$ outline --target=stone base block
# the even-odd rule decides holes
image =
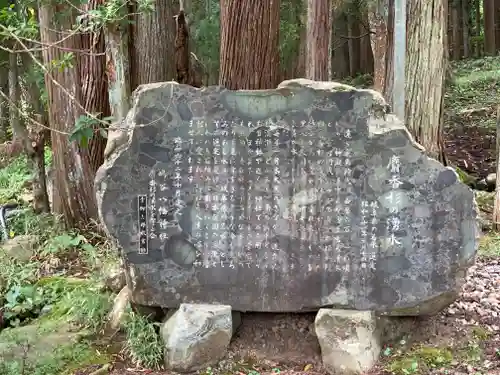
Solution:
[[[179,372],[193,372],[215,364],[224,357],[232,337],[233,329],[231,306],[223,305],[193,304],[181,304],[178,310],[168,318],[161,328],[161,334],[165,347],[165,365],[167,370]]]
[[[369,311],[339,310],[323,308],[318,311],[315,321],[315,330],[321,349],[323,364],[329,373],[342,375],[353,374],[359,374],[370,369],[375,364],[379,357],[381,349],[381,337],[378,327],[378,318],[373,312]]]

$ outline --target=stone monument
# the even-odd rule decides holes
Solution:
[[[315,311],[323,307],[369,311],[381,315],[421,315],[435,313],[453,301],[475,256],[478,234],[475,203],[472,191],[459,181],[455,171],[426,156],[422,147],[415,143],[402,123],[390,114],[381,94],[335,83],[293,80],[284,82],[275,90],[253,91],[232,91],[217,87],[198,89],[170,82],[139,86],[134,95],[133,106],[127,117],[110,135],[106,161],[97,174],[95,183],[101,219],[110,235],[116,239],[123,252],[133,301],[143,305],[177,308],[183,303],[193,304],[226,305],[237,311],[288,312]]]

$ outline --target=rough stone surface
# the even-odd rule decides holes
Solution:
[[[120,292],[126,284],[126,279],[125,272],[122,265],[113,263],[114,264],[106,264],[102,271],[104,284],[106,288],[115,293]]]
[[[403,124],[389,113],[381,94],[334,83],[295,80],[283,82],[278,89],[265,91],[231,91],[218,87],[198,89],[170,82],[142,86],[136,91],[132,108],[123,124],[123,135],[98,172],[95,183],[101,219],[123,250],[133,302],[176,309],[181,303],[229,304],[234,310],[288,312],[314,310],[324,306],[361,310],[371,310],[390,315],[419,315],[436,313],[454,300],[463,282],[466,268],[473,263],[478,237],[475,202],[471,190],[459,181],[454,171],[427,157],[420,146],[413,141]],[[149,234],[147,254],[140,252],[140,221],[138,195],[148,195],[149,202],[155,201],[156,216],[148,206]],[[223,197],[230,202],[228,216],[223,217]],[[149,193],[152,177],[157,182],[154,196]]]
[[[83,336],[68,324],[63,324],[59,323],[50,325],[42,326],[36,323],[20,327],[4,329],[0,334],[0,362],[16,359],[22,359],[24,354],[26,344],[28,344],[30,350],[26,351],[28,359],[32,360],[45,357],[50,354],[55,350],[65,345],[74,345]]]
[[[372,368],[378,360],[381,349],[381,341],[380,332],[378,328],[378,319],[373,312],[365,311],[340,310],[321,308],[318,313],[315,320],[315,332],[321,348],[323,365],[329,373],[346,375],[353,374],[359,374]]]
[[[179,309],[161,326],[161,336],[165,345],[165,369],[180,372],[188,372],[200,370],[217,363],[225,355],[232,336],[231,306],[213,305],[181,304]]]
[[[124,286],[120,292],[115,296],[114,300],[113,307],[108,316],[108,327],[113,330],[117,330],[121,327],[130,298],[130,292],[128,287]]]
[[[34,235],[21,235],[11,238],[1,245],[0,250],[0,254],[19,261],[24,262],[29,261],[31,257],[35,254],[36,249],[39,242],[39,237]]]

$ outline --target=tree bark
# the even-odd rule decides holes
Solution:
[[[142,13],[134,16],[135,23],[131,25],[131,45],[129,49],[130,57],[131,89],[134,90],[141,84],[169,81],[175,80],[176,76],[176,71],[174,49],[176,26],[174,16],[178,14],[179,8],[178,1],[169,0],[171,1],[154,0],[154,11]]]
[[[347,23],[346,18],[339,0],[335,0],[334,3],[332,20],[333,18],[333,25],[332,68],[332,72],[333,78],[339,80],[348,76],[349,74],[349,67],[348,54],[349,54],[347,41],[341,37],[347,35]]]
[[[106,72],[108,84],[108,95],[110,103],[110,111],[115,123],[118,123],[125,118],[129,109],[129,99],[131,95],[131,79],[129,55],[129,34],[127,29],[123,25],[115,24],[107,24],[105,30],[106,56]],[[108,136],[108,144],[109,142],[109,134]],[[109,153],[105,152],[106,156]]]
[[[279,65],[279,52],[280,0],[261,0],[257,2],[250,0],[221,0],[221,35],[219,84],[229,89],[247,89],[251,90],[275,88],[279,83],[280,72]]]
[[[470,25],[469,27],[470,11],[469,0],[461,0],[462,10],[462,22],[463,44],[463,58],[470,58]]]
[[[26,92],[26,101],[29,107],[29,115],[25,122],[25,127],[21,131],[21,136],[23,137],[25,150],[28,160],[33,172],[32,186],[33,196],[33,207],[35,212],[40,213],[46,213],[50,212],[50,203],[47,189],[47,185],[45,163],[45,147],[47,138],[50,133],[48,129],[48,120],[47,113],[41,100],[41,93],[37,84],[34,79],[33,70],[34,62],[32,56],[27,53],[22,54],[23,67],[25,71],[27,91]],[[41,53],[36,52],[32,55],[40,61]]]
[[[103,30],[96,32],[91,32],[80,35],[80,39],[81,47],[84,53],[80,54],[80,80],[81,86],[82,104],[86,111],[95,115],[100,119],[110,116],[110,109],[106,76],[106,61],[104,35]],[[88,145],[91,167],[94,174],[104,161],[104,151],[107,140],[101,135],[99,131],[95,131],[93,136]],[[88,12],[97,9],[106,2],[103,0],[89,0],[86,4],[82,5],[83,12]]]
[[[364,10],[361,16],[363,21],[362,26],[364,27],[360,27],[360,40],[359,38],[360,46],[360,69],[361,73],[366,74],[373,74],[374,63],[370,37],[370,28],[368,18],[368,12]]]
[[[18,57],[17,53],[9,53],[9,68],[8,72],[9,94],[9,119],[10,125],[13,131],[13,145],[22,143],[24,139],[22,132],[22,128],[20,116],[21,96],[21,89],[19,81]]]
[[[480,39],[481,33],[481,20],[480,5],[481,0],[474,0],[475,12],[475,26],[476,48],[476,56],[477,58],[481,57],[481,53],[482,47],[485,44],[480,42],[481,38]]]
[[[45,79],[48,97],[49,120],[51,131],[54,173],[53,210],[56,214],[60,214],[68,227],[86,227],[98,218],[96,200],[93,187],[93,177],[90,154],[88,150],[69,140],[69,135],[73,129],[75,122],[84,112],[81,106],[81,90],[79,72],[79,59],[75,59],[73,66],[67,66],[62,69],[52,69],[45,72]],[[44,65],[48,67],[52,66],[54,61],[61,61],[64,53],[58,46],[69,50],[76,50],[80,49],[79,35],[68,35],[68,30],[71,30],[76,18],[73,9],[62,5],[49,5],[40,1],[39,6],[40,28],[41,40],[44,46],[43,55]],[[64,12],[65,16],[56,19],[56,15]]]
[[[0,91],[6,96],[8,96],[9,89],[8,85],[9,69],[9,60],[7,51],[0,50]],[[7,135],[9,124],[9,106],[8,102],[3,95],[0,95],[0,142],[4,142],[7,141]]]
[[[495,31],[495,0],[483,0],[484,29],[484,33],[485,39],[484,44],[485,50],[485,54],[494,56],[496,52]]]
[[[318,81],[328,81],[332,79],[331,74],[331,55],[330,50],[332,42],[331,38],[332,36],[331,3],[330,0],[308,0],[307,16],[306,59],[306,78]]]
[[[359,56],[356,56],[356,52],[355,45],[356,40],[354,38],[354,26],[356,21],[351,13],[353,10],[349,9],[346,14],[347,18],[347,29],[348,31],[347,36],[348,40],[347,41],[348,45],[349,57],[349,76],[354,77],[357,71],[357,64]]]
[[[497,52],[500,51],[500,0],[494,0],[495,4],[494,6],[495,8],[495,23],[496,31],[495,35],[496,47]]]
[[[452,42],[453,40],[452,49],[452,55],[454,60],[459,60],[461,57],[460,34],[460,30],[459,13],[461,9],[460,6],[460,0],[453,0],[450,5],[451,5],[452,15]]]
[[[370,40],[373,53],[374,67],[374,89],[384,94],[386,100],[391,101],[392,95],[386,95],[389,91],[387,78],[392,73],[392,29],[390,24],[392,9],[392,3],[388,0],[377,0],[369,4],[368,18],[371,32],[370,36]]]
[[[497,106],[496,131],[496,187],[494,204],[493,213],[493,226],[496,231],[500,231],[500,152],[499,154],[500,146],[500,105]]]
[[[409,28],[406,70],[407,83],[406,104],[406,126],[412,134],[417,142],[424,146],[428,155],[444,163],[447,162],[444,157],[442,135],[443,113],[444,84],[446,64],[445,35],[446,31],[445,4],[444,0],[413,0],[408,3]],[[424,39],[427,43],[421,43]]]

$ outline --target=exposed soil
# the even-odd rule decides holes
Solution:
[[[494,128],[477,126],[477,120],[472,117],[484,116],[486,110],[491,116],[494,110],[492,107],[476,114],[468,114],[456,115],[449,119],[444,129],[445,141],[445,153],[451,164],[457,166],[464,171],[473,176],[480,179],[484,178],[490,173],[495,173],[496,169],[495,163],[496,145],[496,131]]]

